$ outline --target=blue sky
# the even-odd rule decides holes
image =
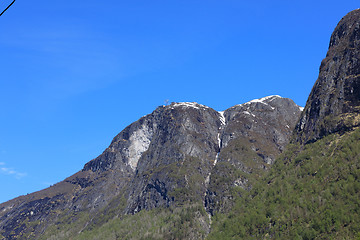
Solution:
[[[297,104],[304,106],[310,91],[317,77],[321,60],[325,57],[331,33],[340,19],[348,12],[359,7],[358,1],[302,1],[178,0],[166,1],[162,0],[104,1],[83,0],[75,1],[42,0],[18,1],[0,17],[0,74],[0,202],[41,189],[60,181],[81,169],[85,163],[99,155],[110,143],[113,137],[129,124],[152,111],[167,99],[171,102],[186,101],[195,101],[219,110],[260,97],[276,94],[293,99]],[[0,2],[0,7],[4,7],[8,0]]]

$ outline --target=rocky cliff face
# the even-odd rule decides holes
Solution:
[[[357,239],[360,235],[360,216],[359,212],[360,198],[360,160],[360,62],[360,9],[348,13],[338,24],[331,37],[329,49],[325,59],[321,63],[319,76],[311,92],[304,110],[293,134],[292,143],[287,145],[286,150],[275,162],[268,174],[248,194],[240,191],[244,196],[236,201],[224,200],[235,191],[227,191],[227,186],[236,185],[246,189],[251,179],[259,173],[259,168],[268,166],[263,162],[271,162],[270,153],[280,149],[276,143],[282,143],[283,135],[275,134],[280,125],[257,131],[256,124],[251,132],[245,127],[250,122],[245,120],[243,130],[249,138],[241,143],[242,149],[240,156],[230,152],[235,158],[227,157],[226,149],[231,143],[221,150],[217,166],[213,169],[214,182],[210,182],[208,210],[222,211],[227,210],[226,205],[235,204],[230,213],[222,215],[222,219],[215,221],[208,239],[329,239]],[[264,145],[260,144],[260,149],[257,153],[268,157],[258,159],[252,154],[253,165],[247,168],[249,162],[242,158],[244,153],[254,153],[247,149],[252,149],[252,136],[267,131],[262,139],[272,136],[275,140],[266,142],[269,147],[264,155]],[[269,106],[262,105],[267,115],[274,105],[265,101]],[[211,186],[223,185],[221,194]],[[253,109],[248,115],[257,115]],[[244,169],[238,173],[237,169]]]
[[[343,132],[359,125],[360,121],[359,115],[360,109],[360,61],[360,10],[354,10],[345,16],[338,24],[331,37],[328,51],[326,57],[321,63],[319,76],[309,96],[306,106],[299,122],[296,127],[295,141],[306,143],[315,141],[331,133],[338,132]]]
[[[287,143],[301,112],[300,108],[292,100],[275,96],[271,96],[233,107],[223,112],[219,112],[198,103],[172,103],[171,105],[158,107],[155,111],[130,125],[114,138],[110,145],[100,156],[86,164],[82,171],[47,189],[15,199],[0,205],[0,234],[6,239],[31,239],[42,235],[51,226],[61,226],[64,222],[69,223],[79,222],[82,215],[87,214],[79,233],[90,224],[99,221],[98,216],[102,214],[113,217],[161,207],[181,207],[185,205],[200,204],[211,214],[215,211],[223,211],[231,198],[231,190],[234,186],[249,190],[253,183],[271,164]],[[204,218],[201,226],[205,232],[209,232],[209,225]]]
[[[232,203],[231,199],[233,198],[231,191],[234,187],[240,187],[244,189],[249,190],[254,182],[274,163],[276,157],[281,153],[288,142],[291,134],[301,112],[301,108],[295,104],[292,100],[275,96],[270,96],[263,98],[254,100],[241,105],[237,105],[224,111],[225,120],[225,124],[221,126],[220,133],[220,151],[217,157],[217,164],[212,168],[209,186],[207,191],[205,204],[208,210],[212,215],[216,211],[226,211]]]
[[[221,125],[220,115],[217,111],[202,105],[194,103],[176,103],[169,106],[160,108],[156,111],[161,111],[156,130],[148,150],[141,157],[133,180],[131,184],[127,208],[127,213],[135,213],[143,209],[150,209],[160,206],[168,206],[175,203],[181,203],[190,199],[194,201],[200,200],[205,190],[204,182],[206,177],[210,171],[216,155],[219,150],[218,141],[218,130]]]

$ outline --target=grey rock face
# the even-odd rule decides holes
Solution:
[[[139,160],[141,156],[148,148],[152,139],[154,130],[157,126],[157,114],[156,110],[153,114],[143,117],[136,122],[130,125],[114,138],[109,147],[98,157],[85,165],[83,171],[91,170],[95,172],[98,171],[105,171],[111,169],[116,169],[123,172],[134,172],[137,166]]]
[[[241,105],[237,105],[223,112],[227,123],[220,129],[221,148],[218,157],[216,166],[212,169],[208,189],[206,195],[205,204],[207,211],[213,214],[214,211],[226,211],[231,203],[232,195],[231,190],[234,186],[238,186],[244,189],[250,189],[255,180],[265,172],[273,163],[276,157],[281,153],[288,142],[301,113],[301,108],[294,103],[291,99],[283,98],[279,96],[270,96],[261,99],[257,99]]]
[[[176,103],[160,109],[162,113],[158,121],[158,128],[154,131],[154,135],[147,151],[140,159],[135,176],[130,187],[131,191],[128,202],[127,213],[134,213],[144,209],[150,209],[160,206],[168,206],[174,202],[182,202],[187,199],[186,194],[192,194],[193,201],[200,200],[200,202],[205,191],[204,181],[209,172],[216,155],[219,150],[217,137],[220,124],[219,115],[215,110],[196,103]],[[183,191],[184,195],[176,194]],[[199,182],[194,184],[196,178]]]
[[[331,37],[328,51],[326,57],[322,62],[320,68],[319,76],[311,92],[300,120],[296,127],[295,141],[303,143],[312,142],[331,133],[345,131],[359,125],[360,121],[359,117],[360,107],[360,10],[354,10],[345,16],[338,24]]]
[[[251,101],[247,103],[235,106],[225,111],[224,115],[225,115],[227,123],[222,132],[222,148],[227,147],[231,140],[239,138],[246,139],[251,143],[251,147],[258,155],[262,157],[265,163],[272,164],[278,154],[281,153],[287,143],[302,110],[290,99],[283,98],[279,96],[270,96],[264,98]]]
[[[159,207],[180,207],[186,204],[202,204],[210,214],[225,207],[227,202],[231,200],[230,188],[235,187],[249,189],[255,178],[268,168],[287,143],[295,123],[300,115],[300,108],[292,100],[275,96],[271,96],[233,107],[223,112],[218,112],[213,109],[197,103],[172,103],[171,105],[158,107],[154,112],[140,119],[127,127],[115,137],[108,148],[98,157],[87,163],[81,171],[47,189],[0,204],[0,233],[7,239],[14,239],[28,234],[39,235],[50,226],[67,217],[74,220],[77,213],[86,212],[93,216],[90,221],[96,221],[96,215],[101,211],[113,212],[117,215],[134,214],[142,210],[148,210]],[[204,224],[204,232],[210,231]],[[29,224],[35,221],[39,224]]]

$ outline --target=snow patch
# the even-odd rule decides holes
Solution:
[[[301,107],[299,106],[300,111],[303,111],[304,109],[304,107]]]
[[[195,102],[180,102],[178,103],[174,103],[170,105],[172,110],[173,109],[176,107],[184,107],[189,108],[189,107],[197,109],[204,108],[202,109],[206,108],[204,109],[210,108],[206,106]]]
[[[221,114],[220,115],[220,120],[223,126],[224,125],[226,124],[226,120],[224,115],[224,111],[221,111],[217,113]]]
[[[219,155],[219,153],[217,153],[217,154],[214,161],[213,165],[214,167],[217,163]]]
[[[219,132],[217,136],[219,149],[219,151],[221,147],[221,143],[220,134]]]
[[[261,103],[268,106],[273,110],[275,110],[275,108],[269,105],[268,102],[270,102],[277,98],[282,98],[281,96],[277,95],[272,95],[270,96],[265,97],[258,99],[254,99],[250,101],[243,104],[235,105],[238,106],[243,106],[248,105],[254,103]]]
[[[281,96],[277,95],[273,95],[265,97],[258,99],[254,99],[244,104],[254,103],[259,102],[259,103],[263,103],[269,105],[264,101],[270,100],[267,102],[270,102],[277,98],[282,98]]]
[[[131,143],[126,152],[127,154],[128,159],[128,163],[133,170],[135,170],[137,166],[139,160],[141,156],[144,152],[148,150],[151,141],[152,135],[152,131],[144,124],[142,127],[132,133],[129,139]]]
[[[255,118],[256,116],[254,114],[247,111],[243,111],[243,113],[251,116]]]

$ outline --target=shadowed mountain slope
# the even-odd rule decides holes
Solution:
[[[255,184],[250,192],[244,192],[241,198],[232,199],[233,205],[230,213],[217,213],[208,239],[360,239],[360,131],[359,124],[360,94],[359,90],[360,82],[359,74],[360,68],[359,60],[360,46],[360,9],[349,13],[340,21],[331,37],[328,53],[321,64],[319,76],[312,90],[304,110],[294,132],[291,142],[277,160],[269,172]]]
[[[331,133],[347,131],[359,125],[360,121],[359,115],[360,111],[360,47],[360,10],[355,10],[346,15],[338,24],[331,37],[328,51],[326,57],[321,63],[319,76],[311,92],[300,121],[296,127],[296,133],[295,140],[302,143],[312,142]]]
[[[177,237],[197,239],[205,237],[210,231],[211,215],[227,206],[232,195],[231,188],[240,186],[244,189],[250,189],[258,177],[268,169],[287,144],[292,131],[301,112],[300,108],[292,100],[276,96],[271,96],[233,107],[223,112],[218,112],[206,106],[195,103],[172,103],[171,105],[158,107],[153,113],[143,117],[127,127],[115,137],[108,148],[98,157],[87,163],[81,171],[47,189],[11,200],[0,205],[0,234],[6,239],[67,239],[100,226],[114,219],[130,218],[145,210],[149,213],[161,210],[164,215],[185,217],[184,212],[188,212],[187,221],[180,221],[178,228],[187,229],[179,233]],[[173,226],[168,226],[160,236],[174,239]],[[223,179],[223,175],[227,175],[227,179]],[[189,227],[188,221],[194,225]]]

